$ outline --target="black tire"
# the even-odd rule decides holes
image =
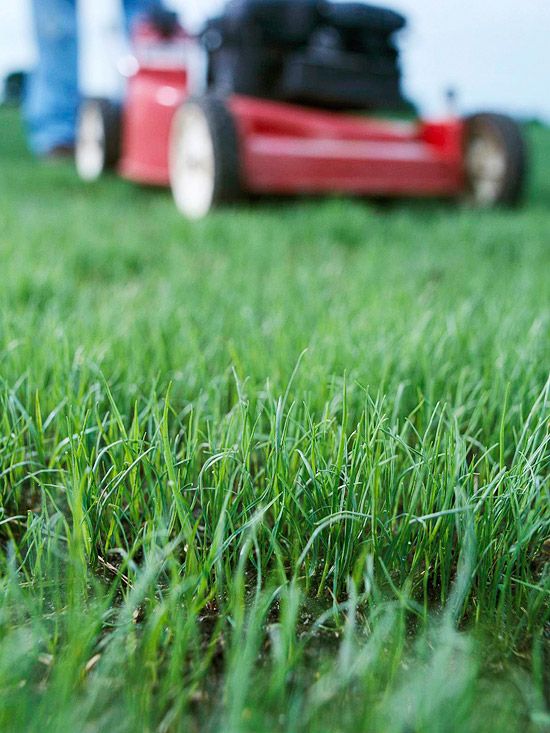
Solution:
[[[467,200],[474,205],[488,208],[502,206],[514,207],[521,202],[525,189],[527,166],[527,155],[524,137],[520,126],[510,117],[493,113],[479,113],[465,119],[465,146],[464,155],[466,167],[466,176]]]
[[[109,170],[114,169],[119,161],[121,148],[121,106],[110,100],[98,98],[90,98],[84,100],[80,106],[77,127],[76,150],[75,154],[77,171],[82,179],[88,181],[96,180]]]
[[[213,207],[223,203],[233,202],[241,198],[243,189],[241,178],[239,145],[237,129],[232,115],[224,98],[216,95],[208,95],[201,98],[195,98],[185,102],[175,116],[172,128],[170,144],[170,176],[172,190],[177,207],[183,215],[190,219],[200,219],[207,215]],[[205,144],[208,149],[202,159],[200,150]],[[199,144],[194,135],[206,136]],[[197,187],[197,175],[205,178]],[[209,189],[201,191],[200,185],[204,184]],[[202,164],[206,166],[201,173],[199,169]],[[193,155],[198,156],[193,161]]]

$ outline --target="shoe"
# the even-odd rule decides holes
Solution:
[[[66,144],[61,144],[52,148],[41,156],[42,161],[52,162],[73,159],[75,150],[74,145]]]

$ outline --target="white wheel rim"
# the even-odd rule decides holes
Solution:
[[[502,190],[507,168],[505,152],[502,147],[497,141],[483,135],[477,135],[471,140],[467,153],[467,167],[473,201],[477,204],[483,206],[489,206],[496,203]]]
[[[101,109],[98,104],[88,104],[83,109],[79,120],[76,150],[76,165],[79,176],[86,181],[92,181],[98,179],[105,170],[105,149],[106,145],[104,121]]]
[[[175,116],[172,130],[170,150],[170,176],[172,190],[176,204],[180,212],[189,219],[197,220],[207,215],[213,205],[215,185],[215,157],[213,141],[208,121],[202,109],[197,104],[186,104]]]

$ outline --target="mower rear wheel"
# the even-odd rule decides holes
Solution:
[[[185,102],[175,116],[172,126],[169,153],[169,164],[171,188],[177,208],[187,219],[196,220],[203,218],[218,204],[235,200],[241,195],[240,168],[238,138],[234,120],[223,98],[211,95]]]
[[[109,100],[103,99],[87,99],[81,105],[78,118],[75,157],[77,171],[81,179],[90,182],[99,179],[106,171],[115,167],[120,157],[121,137],[121,114],[119,105]]]
[[[526,150],[521,128],[514,120],[506,116],[490,113],[480,113],[466,119],[465,158],[467,193],[468,201],[474,205],[485,208],[517,205],[521,199],[525,185],[526,161]]]

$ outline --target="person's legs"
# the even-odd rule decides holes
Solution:
[[[78,52],[76,6],[76,0],[33,0],[34,18],[39,57],[37,66],[30,76],[25,106],[30,145],[33,151],[40,155],[46,155],[55,149],[74,144],[77,113],[79,100],[78,81]]]
[[[25,102],[25,112],[31,149],[38,155],[46,155],[57,148],[74,145],[79,101],[77,0],[32,0],[39,59],[36,67],[30,75]],[[162,0],[122,0],[127,29],[141,16],[152,10],[162,7]]]

